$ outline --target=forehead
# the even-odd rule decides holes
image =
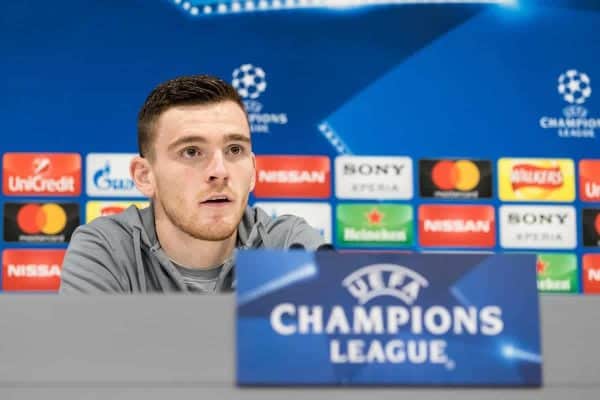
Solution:
[[[157,144],[168,144],[183,136],[198,136],[210,141],[218,141],[225,135],[238,134],[250,137],[249,127],[245,113],[239,105],[231,101],[218,102],[220,103],[197,105],[187,105],[172,107],[162,113],[156,122],[155,128]]]

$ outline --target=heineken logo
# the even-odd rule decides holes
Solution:
[[[376,246],[401,245],[410,245],[413,240],[413,229],[412,225],[413,215],[412,207],[407,205],[373,204],[342,204],[337,206],[337,229],[338,243],[352,245]]]

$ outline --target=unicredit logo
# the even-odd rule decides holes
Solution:
[[[418,296],[420,289],[429,286],[428,281],[422,276],[414,271],[402,266],[391,264],[374,264],[363,267],[349,275],[342,281],[342,285],[347,289],[352,296],[356,298],[361,305],[379,296],[390,296],[395,297],[410,305],[414,303]]]
[[[81,190],[81,160],[79,154],[46,154],[18,153],[6,153],[3,158],[3,185],[4,193],[8,195],[54,195],[58,196],[79,195]]]
[[[524,187],[536,187],[548,189],[554,189],[559,188],[563,185],[564,179],[563,174],[560,167],[543,167],[527,164],[518,164],[512,167],[511,180],[513,190],[517,190]]]
[[[330,194],[330,162],[328,157],[318,156],[256,156],[256,163],[257,175],[255,193],[255,197],[294,198],[328,198]]]

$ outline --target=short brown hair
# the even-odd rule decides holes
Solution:
[[[138,115],[137,131],[138,137],[138,148],[140,156],[145,157],[152,154],[152,144],[154,137],[153,130],[154,124],[161,114],[171,107],[185,105],[211,104],[229,100],[237,103],[245,111],[243,102],[236,90],[230,84],[219,78],[208,75],[196,75],[179,77],[160,84],[149,94]]]

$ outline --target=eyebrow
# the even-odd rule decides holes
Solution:
[[[185,136],[178,139],[174,142],[169,145],[168,148],[170,150],[174,149],[182,145],[187,144],[200,142],[202,143],[206,143],[208,142],[206,138],[202,136],[192,135],[188,135],[190,136]],[[250,144],[250,137],[240,134],[228,134],[223,138],[223,142],[230,142],[235,141],[244,142]]]

